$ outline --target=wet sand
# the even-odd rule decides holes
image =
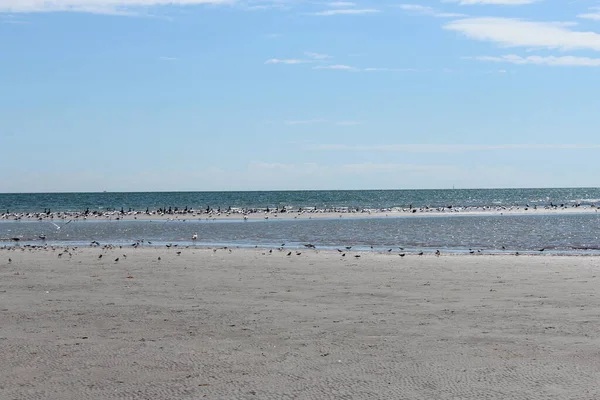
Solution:
[[[287,256],[289,251],[185,249],[170,248],[125,249],[0,250],[0,399],[527,399],[600,399],[600,331],[597,321],[600,310],[600,257],[452,255],[426,256],[347,252],[344,258],[338,253],[309,250]]]

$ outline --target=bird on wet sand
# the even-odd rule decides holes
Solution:
[[[113,261],[118,262],[119,260],[119,258],[118,257]]]
[[[194,233],[192,236],[192,240],[194,240],[194,241],[198,239],[198,237],[197,233]]]
[[[101,259],[103,256],[101,253],[98,257],[98,259]]]
[[[405,257],[406,254],[404,253],[399,254],[400,257]]]
[[[417,254],[420,256],[421,256],[425,253],[422,251]]]
[[[287,253],[287,256],[291,256],[292,252],[290,251],[291,252]]]
[[[438,250],[436,250],[435,254],[438,258],[441,254],[442,253]]]
[[[10,257],[8,260],[9,265],[11,262],[12,264],[12,260]]]
[[[360,256],[362,255],[356,255],[353,257],[358,258],[362,257]]]

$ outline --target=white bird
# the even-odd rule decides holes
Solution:
[[[197,240],[198,238],[197,232],[196,234],[195,232],[192,236],[192,240]]]

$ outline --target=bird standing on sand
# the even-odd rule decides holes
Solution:
[[[12,264],[12,260],[10,257],[8,260],[9,265],[11,262]]]
[[[119,258],[117,258],[113,261],[118,262],[119,260]]]
[[[287,256],[291,256],[292,252],[290,251],[291,252],[287,253]]]

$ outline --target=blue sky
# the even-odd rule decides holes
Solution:
[[[277,0],[252,1],[192,0],[0,0],[0,192],[81,191],[332,189],[365,189],[600,186],[600,0],[579,0],[331,1]]]

